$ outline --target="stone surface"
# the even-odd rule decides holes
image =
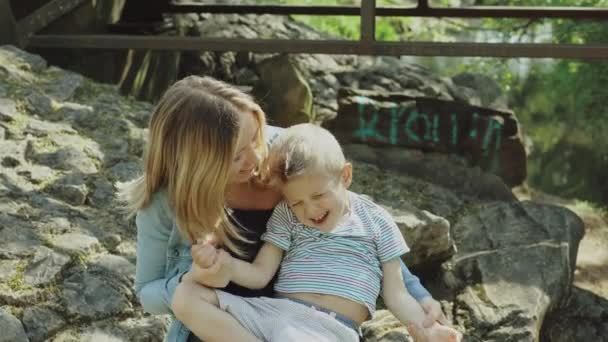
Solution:
[[[23,326],[18,318],[17,318],[7,311],[6,308],[0,308],[0,342],[28,342],[28,339],[25,333]]]
[[[44,246],[40,246],[35,249],[33,258],[29,263],[24,272],[24,279],[27,284],[37,286],[51,282],[62,269],[66,265],[70,262],[70,257],[64,254],[58,253]]]
[[[24,311],[22,320],[25,327],[25,330],[31,342],[39,342],[43,341],[48,337],[55,333],[59,329],[67,323],[60,314],[54,310],[40,306],[33,306],[25,309]]]
[[[569,294],[572,282],[578,244],[583,234],[583,223],[575,214],[564,208],[527,202],[521,203],[498,203],[488,204],[462,217],[453,227],[453,235],[459,250],[452,260],[449,270],[443,277],[456,294],[454,309],[456,322],[465,328],[469,337],[485,341],[538,341],[545,316],[563,305]]]
[[[98,319],[108,317],[127,309],[131,306],[128,296],[130,291],[125,285],[115,283],[109,278],[98,274],[84,273],[77,273],[63,281],[62,292],[63,298],[68,314],[89,319]]]
[[[4,121],[9,122],[15,120],[18,114],[16,107],[16,103],[13,100],[4,98],[0,98],[0,121]]]
[[[80,174],[70,174],[61,178],[49,186],[47,190],[51,195],[57,198],[76,206],[84,204],[89,190],[88,189],[85,178]]]
[[[87,235],[79,233],[65,233],[51,238],[51,242],[54,246],[58,248],[69,252],[78,253],[86,253],[91,252],[99,248],[99,242],[97,238]]]
[[[122,162],[117,164],[110,168],[110,172],[114,179],[120,182],[125,182],[133,180],[140,176],[143,172],[142,167],[140,163],[130,162]]]

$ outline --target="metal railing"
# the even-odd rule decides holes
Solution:
[[[472,18],[568,18],[576,20],[608,20],[608,9],[602,8],[554,7],[487,7],[447,8],[430,6],[427,0],[418,0],[417,6],[408,8],[376,7],[376,0],[362,0],[361,6],[291,6],[269,5],[239,5],[184,3],[167,3],[161,7],[164,13],[208,13],[265,14],[288,15],[294,14],[309,15],[343,15],[360,17],[360,37],[359,41],[339,40],[306,40],[218,38],[149,36],[116,34],[95,35],[63,34],[34,34],[53,20],[77,6],[85,0],[53,0],[16,24],[16,40],[21,46],[63,48],[120,49],[180,50],[247,51],[261,53],[274,53],[278,52],[295,53],[345,54],[368,55],[457,56],[554,58],[599,59],[608,58],[608,44],[480,43],[458,42],[383,42],[375,40],[375,21],[378,16],[451,17]],[[9,0],[0,0],[0,10],[3,3]]]

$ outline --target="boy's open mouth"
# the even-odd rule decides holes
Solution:
[[[323,223],[325,221],[329,214],[329,211],[326,211],[324,214],[316,218],[311,219],[311,221],[317,225],[319,225]]]

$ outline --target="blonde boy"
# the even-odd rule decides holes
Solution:
[[[381,291],[388,309],[405,325],[414,324],[421,329],[425,313],[421,306],[407,291],[404,285],[399,260],[401,256],[409,250],[395,223],[386,211],[371,201],[347,190],[352,181],[352,165],[346,162],[339,143],[326,129],[310,124],[291,126],[282,132],[272,145],[268,162],[271,182],[281,190],[284,200],[275,209],[262,238],[265,242],[253,263],[248,263],[219,252],[219,262],[209,257],[193,259],[202,268],[216,267],[218,278],[223,278],[249,288],[263,288],[279,272],[275,287],[277,298],[241,298],[216,289],[211,302],[234,317],[251,335],[251,340],[278,341],[359,341],[360,325],[374,313],[377,298]],[[437,323],[424,332],[430,341],[459,341],[461,336],[457,331]],[[243,333],[235,332],[235,338]]]

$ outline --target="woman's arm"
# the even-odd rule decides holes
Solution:
[[[137,255],[135,285],[135,290],[144,311],[153,314],[164,314],[171,313],[170,305],[172,297],[181,274],[176,274],[169,277],[165,277],[166,258],[169,239],[174,221],[168,214],[169,210],[164,194],[157,194],[150,206],[139,211],[136,218],[137,234]]]
[[[430,297],[431,295],[421,283],[419,278],[410,272],[408,268],[402,260],[400,260],[401,271],[404,283],[407,289],[411,296],[415,298],[418,302],[422,301],[425,297]]]

